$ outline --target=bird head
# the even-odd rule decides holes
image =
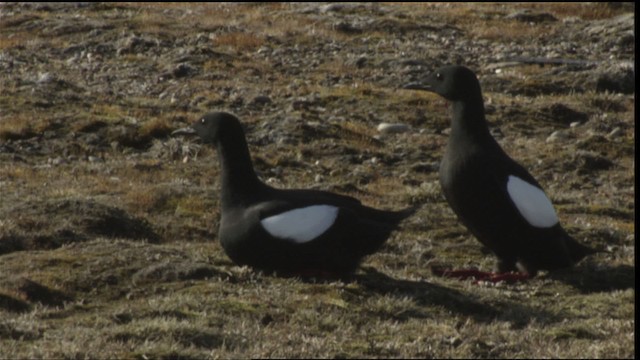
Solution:
[[[198,119],[190,126],[173,131],[172,135],[198,135],[204,143],[216,143],[227,129],[238,127],[240,127],[239,120],[234,115],[223,112],[213,112],[205,115]]]
[[[433,92],[440,95],[446,99],[452,101],[463,101],[472,99],[481,94],[479,81],[474,73],[466,67],[458,65],[453,65],[440,68],[431,74],[422,81],[418,82],[414,82],[404,85],[403,88]]]

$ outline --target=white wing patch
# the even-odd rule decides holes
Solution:
[[[312,206],[290,210],[261,220],[262,227],[272,236],[292,241],[296,243],[304,243],[313,240],[322,234],[332,226],[337,216],[339,208],[328,205],[314,205]]]
[[[507,190],[512,200],[520,213],[532,226],[544,228],[551,227],[558,223],[558,218],[552,204],[546,195],[543,190],[515,176],[509,176],[507,186]]]

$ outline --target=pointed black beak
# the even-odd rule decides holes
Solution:
[[[425,84],[418,82],[413,82],[403,85],[403,89],[419,90],[426,91],[433,91],[431,86],[427,84]]]
[[[176,130],[171,133],[172,136],[181,135],[196,135],[196,131],[190,126],[182,128]]]

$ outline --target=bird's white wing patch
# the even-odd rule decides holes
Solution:
[[[543,190],[513,175],[508,178],[507,190],[512,200],[520,213],[532,226],[544,228],[553,226],[558,223],[558,217],[552,204],[546,195]]]
[[[290,210],[261,220],[262,227],[272,236],[292,241],[296,243],[304,243],[313,240],[322,234],[332,226],[337,216],[339,208],[328,205],[314,205],[312,206]]]

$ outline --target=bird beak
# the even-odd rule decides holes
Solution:
[[[172,136],[179,135],[195,135],[196,133],[195,128],[194,130],[191,126],[182,128],[176,130],[171,133]]]
[[[429,85],[418,82],[413,82],[406,84],[401,88],[406,89],[416,90],[429,91],[433,91],[431,86]]]

